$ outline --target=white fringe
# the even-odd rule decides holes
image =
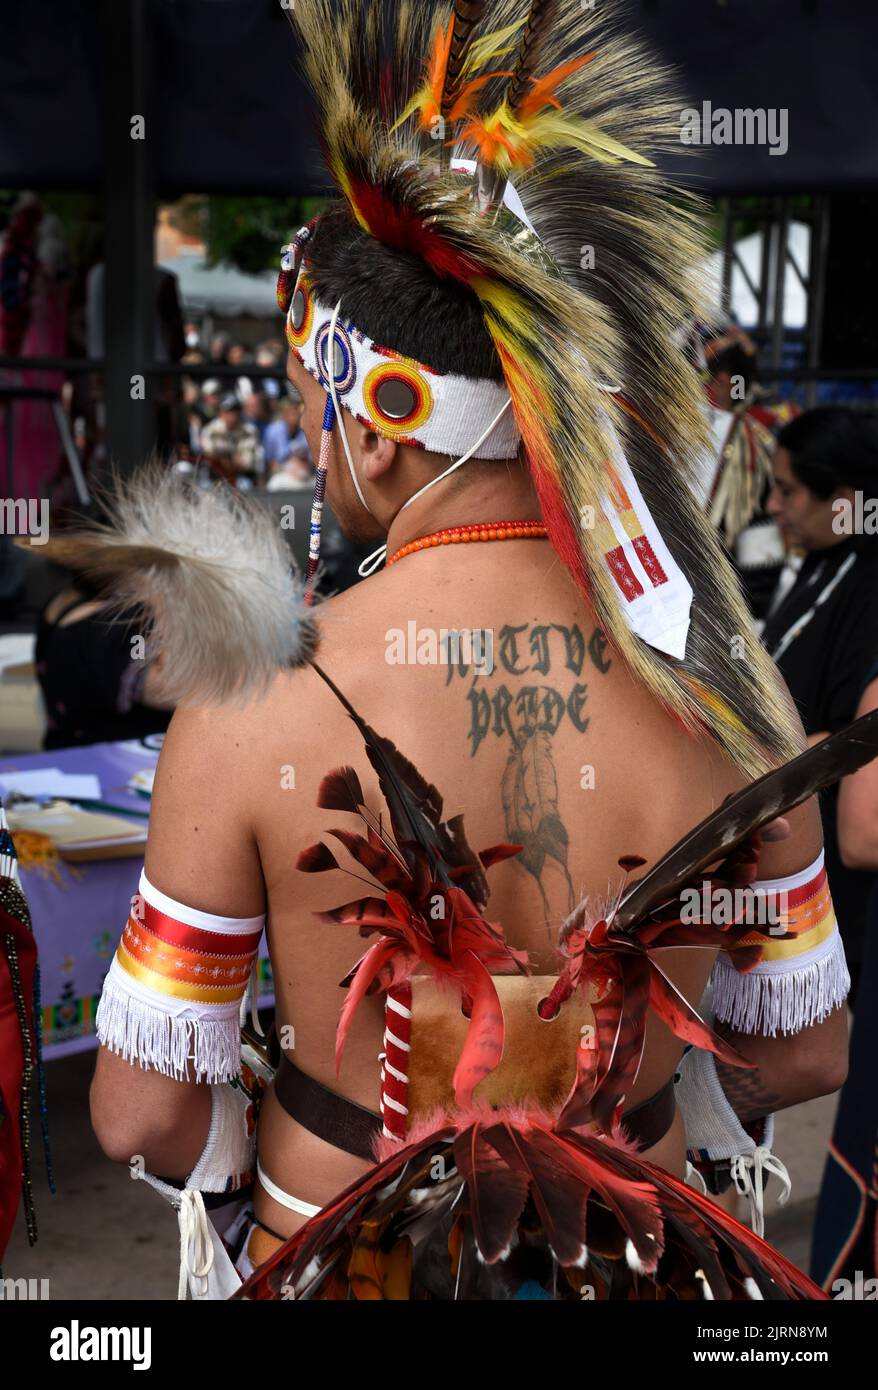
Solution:
[[[109,976],[105,981],[96,1017],[96,1033],[101,1043],[127,1060],[182,1080],[189,1080],[188,1060],[194,1060],[195,1078],[212,1084],[229,1080],[240,1075],[240,1032],[237,1013],[227,1018],[174,1017],[134,997]]]
[[[717,958],[711,979],[715,1017],[740,1032],[774,1037],[779,1029],[785,1033],[794,1033],[821,1021],[846,999],[851,984],[840,934],[836,932],[831,940],[831,947],[818,959],[791,969],[756,967],[748,973],[740,973],[722,955]]]

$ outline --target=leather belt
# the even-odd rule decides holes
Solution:
[[[374,1138],[382,1132],[382,1120],[378,1114],[335,1092],[304,1073],[283,1053],[278,1064],[274,1080],[274,1090],[277,1099],[287,1114],[316,1137],[354,1156],[374,1162]],[[673,1076],[658,1092],[623,1114],[622,1122],[630,1138],[644,1149],[651,1148],[665,1136],[674,1120],[676,1110]]]

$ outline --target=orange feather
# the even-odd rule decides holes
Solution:
[[[553,105],[560,110],[560,103],[554,96],[555,90],[570,75],[592,60],[597,55],[594,51],[559,65],[540,79],[532,79],[533,85],[531,90],[523,99],[515,115],[524,118],[535,114],[545,105]]]

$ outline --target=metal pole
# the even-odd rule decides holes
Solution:
[[[79,502],[84,506],[90,502],[90,494],[87,486],[82,467],[69,427],[68,421],[60,402],[56,399],[51,402],[51,409],[66,458],[68,462]]]
[[[768,312],[768,296],[770,253],[772,237],[772,228],[771,215],[763,209],[758,214],[761,238],[758,292],[758,317],[756,335],[760,348],[768,336],[767,324]]]
[[[808,312],[808,367],[813,372],[818,371],[820,363],[826,288],[826,265],[828,253],[830,232],[830,202],[827,196],[818,198],[812,228],[810,251]],[[805,401],[808,408],[812,408],[817,403],[817,381],[815,377],[808,381],[805,394]]]
[[[152,103],[151,0],[102,0],[105,44],[104,80],[106,84],[105,129],[105,205],[103,290],[107,463],[124,475],[136,469],[154,445],[156,433],[155,384],[145,374],[154,353],[154,151],[157,139],[156,114]]]
[[[789,212],[786,198],[780,198],[777,203],[775,281],[774,286],[774,315],[772,339],[772,366],[776,371],[781,368],[783,358],[785,282],[787,259],[787,248],[789,225]]]
[[[721,312],[725,315],[730,315],[732,307],[732,289],[734,254],[734,229],[735,223],[734,206],[731,198],[724,198],[721,202],[721,206],[723,221],[723,249],[721,303]]]

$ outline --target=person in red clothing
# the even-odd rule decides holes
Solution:
[[[37,1227],[32,1190],[32,1146],[31,1091],[35,1077],[39,1074],[42,1105],[42,1084],[40,1052],[37,949],[26,901],[21,890],[14,849],[4,813],[0,805],[0,1266],[22,1199],[30,1244],[36,1241]]]

